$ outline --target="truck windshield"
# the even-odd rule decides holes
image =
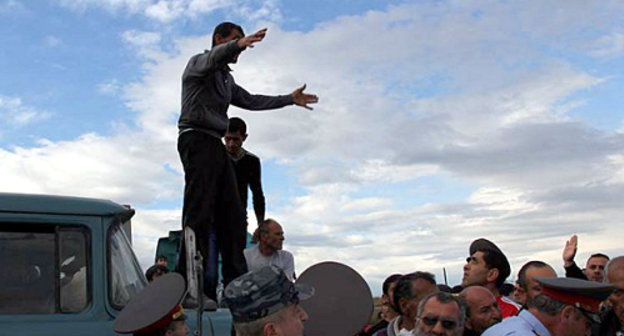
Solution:
[[[132,249],[129,241],[121,225],[116,225],[111,228],[109,239],[109,295],[112,305],[118,308],[125,306],[131,299],[147,285],[147,282]]]

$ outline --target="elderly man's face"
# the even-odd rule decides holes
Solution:
[[[266,248],[268,248],[274,251],[277,251],[282,249],[284,239],[284,233],[282,229],[281,225],[275,222],[269,222],[267,228],[267,232],[261,235],[261,244]]]
[[[608,261],[605,257],[594,257],[589,259],[588,259],[584,273],[590,281],[602,282],[604,278],[604,270],[606,265]]]
[[[291,305],[287,307],[281,320],[275,324],[275,328],[276,336],[302,336],[304,329],[304,322],[308,320],[308,316],[305,310],[301,306],[297,305]]]
[[[470,317],[466,320],[466,329],[473,330],[475,333],[480,334],[486,329],[502,320],[502,315],[497,303],[496,299],[492,293],[486,288],[479,286],[475,286],[466,288],[465,298]]]
[[[428,300],[424,306],[420,317],[418,317],[414,333],[415,336],[428,336],[432,335],[441,336],[457,336],[462,335],[463,327],[460,323],[460,310],[456,302],[441,303],[437,298],[433,297]]]

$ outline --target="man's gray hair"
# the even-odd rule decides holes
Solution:
[[[536,309],[540,312],[552,316],[556,315],[567,305],[563,303],[553,299],[545,295],[541,294],[532,299],[527,302],[527,307]]]
[[[624,266],[624,256],[619,256],[609,260],[609,261],[606,265],[604,271],[604,275],[603,282],[608,283],[608,278],[609,270],[613,268],[620,268]]]
[[[291,306],[290,306],[285,307],[272,314],[266,316],[262,318],[249,322],[235,322],[234,327],[236,331],[236,336],[264,336],[263,330],[264,326],[269,323],[279,323],[283,321],[286,310]]]
[[[464,300],[460,297],[454,294],[449,293],[445,292],[436,292],[426,295],[420,302],[417,309],[417,317],[420,318],[423,312],[424,308],[426,304],[430,299],[434,298],[438,301],[443,304],[454,303],[458,306],[459,310],[458,327],[462,329],[464,328],[466,317],[466,304]]]

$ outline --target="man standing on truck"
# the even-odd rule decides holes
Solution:
[[[239,194],[243,208],[246,209],[248,196],[248,187],[252,193],[253,206],[258,226],[264,221],[265,211],[265,199],[262,188],[261,179],[261,165],[260,160],[257,156],[243,148],[242,146],[247,137],[247,124],[240,118],[234,117],[229,119],[228,128],[224,138],[226,149],[233,163]]]
[[[191,57],[182,75],[182,106],[178,126],[179,130],[178,149],[185,173],[185,185],[182,221],[183,227],[189,226],[195,231],[197,244],[204,261],[204,288],[207,296],[216,299],[216,267],[209,265],[216,259],[209,252],[209,240],[216,237],[216,243],[223,260],[222,271],[225,285],[247,270],[243,253],[246,237],[246,224],[245,215],[238,193],[232,164],[221,139],[226,132],[228,123],[227,110],[230,104],[249,110],[262,110],[275,109],[294,104],[310,109],[309,104],[318,102],[318,96],[304,93],[305,85],[296,89],[290,94],[278,96],[253,95],[237,85],[230,73],[229,63],[236,63],[241,52],[262,41],[268,29],[262,29],[246,37],[241,26],[225,21],[215,28],[212,38],[212,49]],[[187,273],[183,251],[177,269],[183,274]]]

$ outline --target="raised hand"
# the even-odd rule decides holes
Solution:
[[[576,235],[573,235],[566,243],[564,248],[563,250],[562,257],[564,262],[564,266],[566,267],[570,266],[574,263],[574,259],[577,251],[578,239]]]
[[[303,92],[306,88],[306,84],[303,85],[303,86],[296,89],[292,92],[293,100],[294,104],[298,105],[310,110],[314,110],[310,107],[307,105],[310,104],[317,103],[319,99],[316,95],[312,94],[307,94]]]
[[[265,28],[260,30],[255,33],[241,38],[237,40],[237,45],[241,48],[252,48],[255,46],[252,44],[262,41],[266,34],[267,30],[267,28]]]

